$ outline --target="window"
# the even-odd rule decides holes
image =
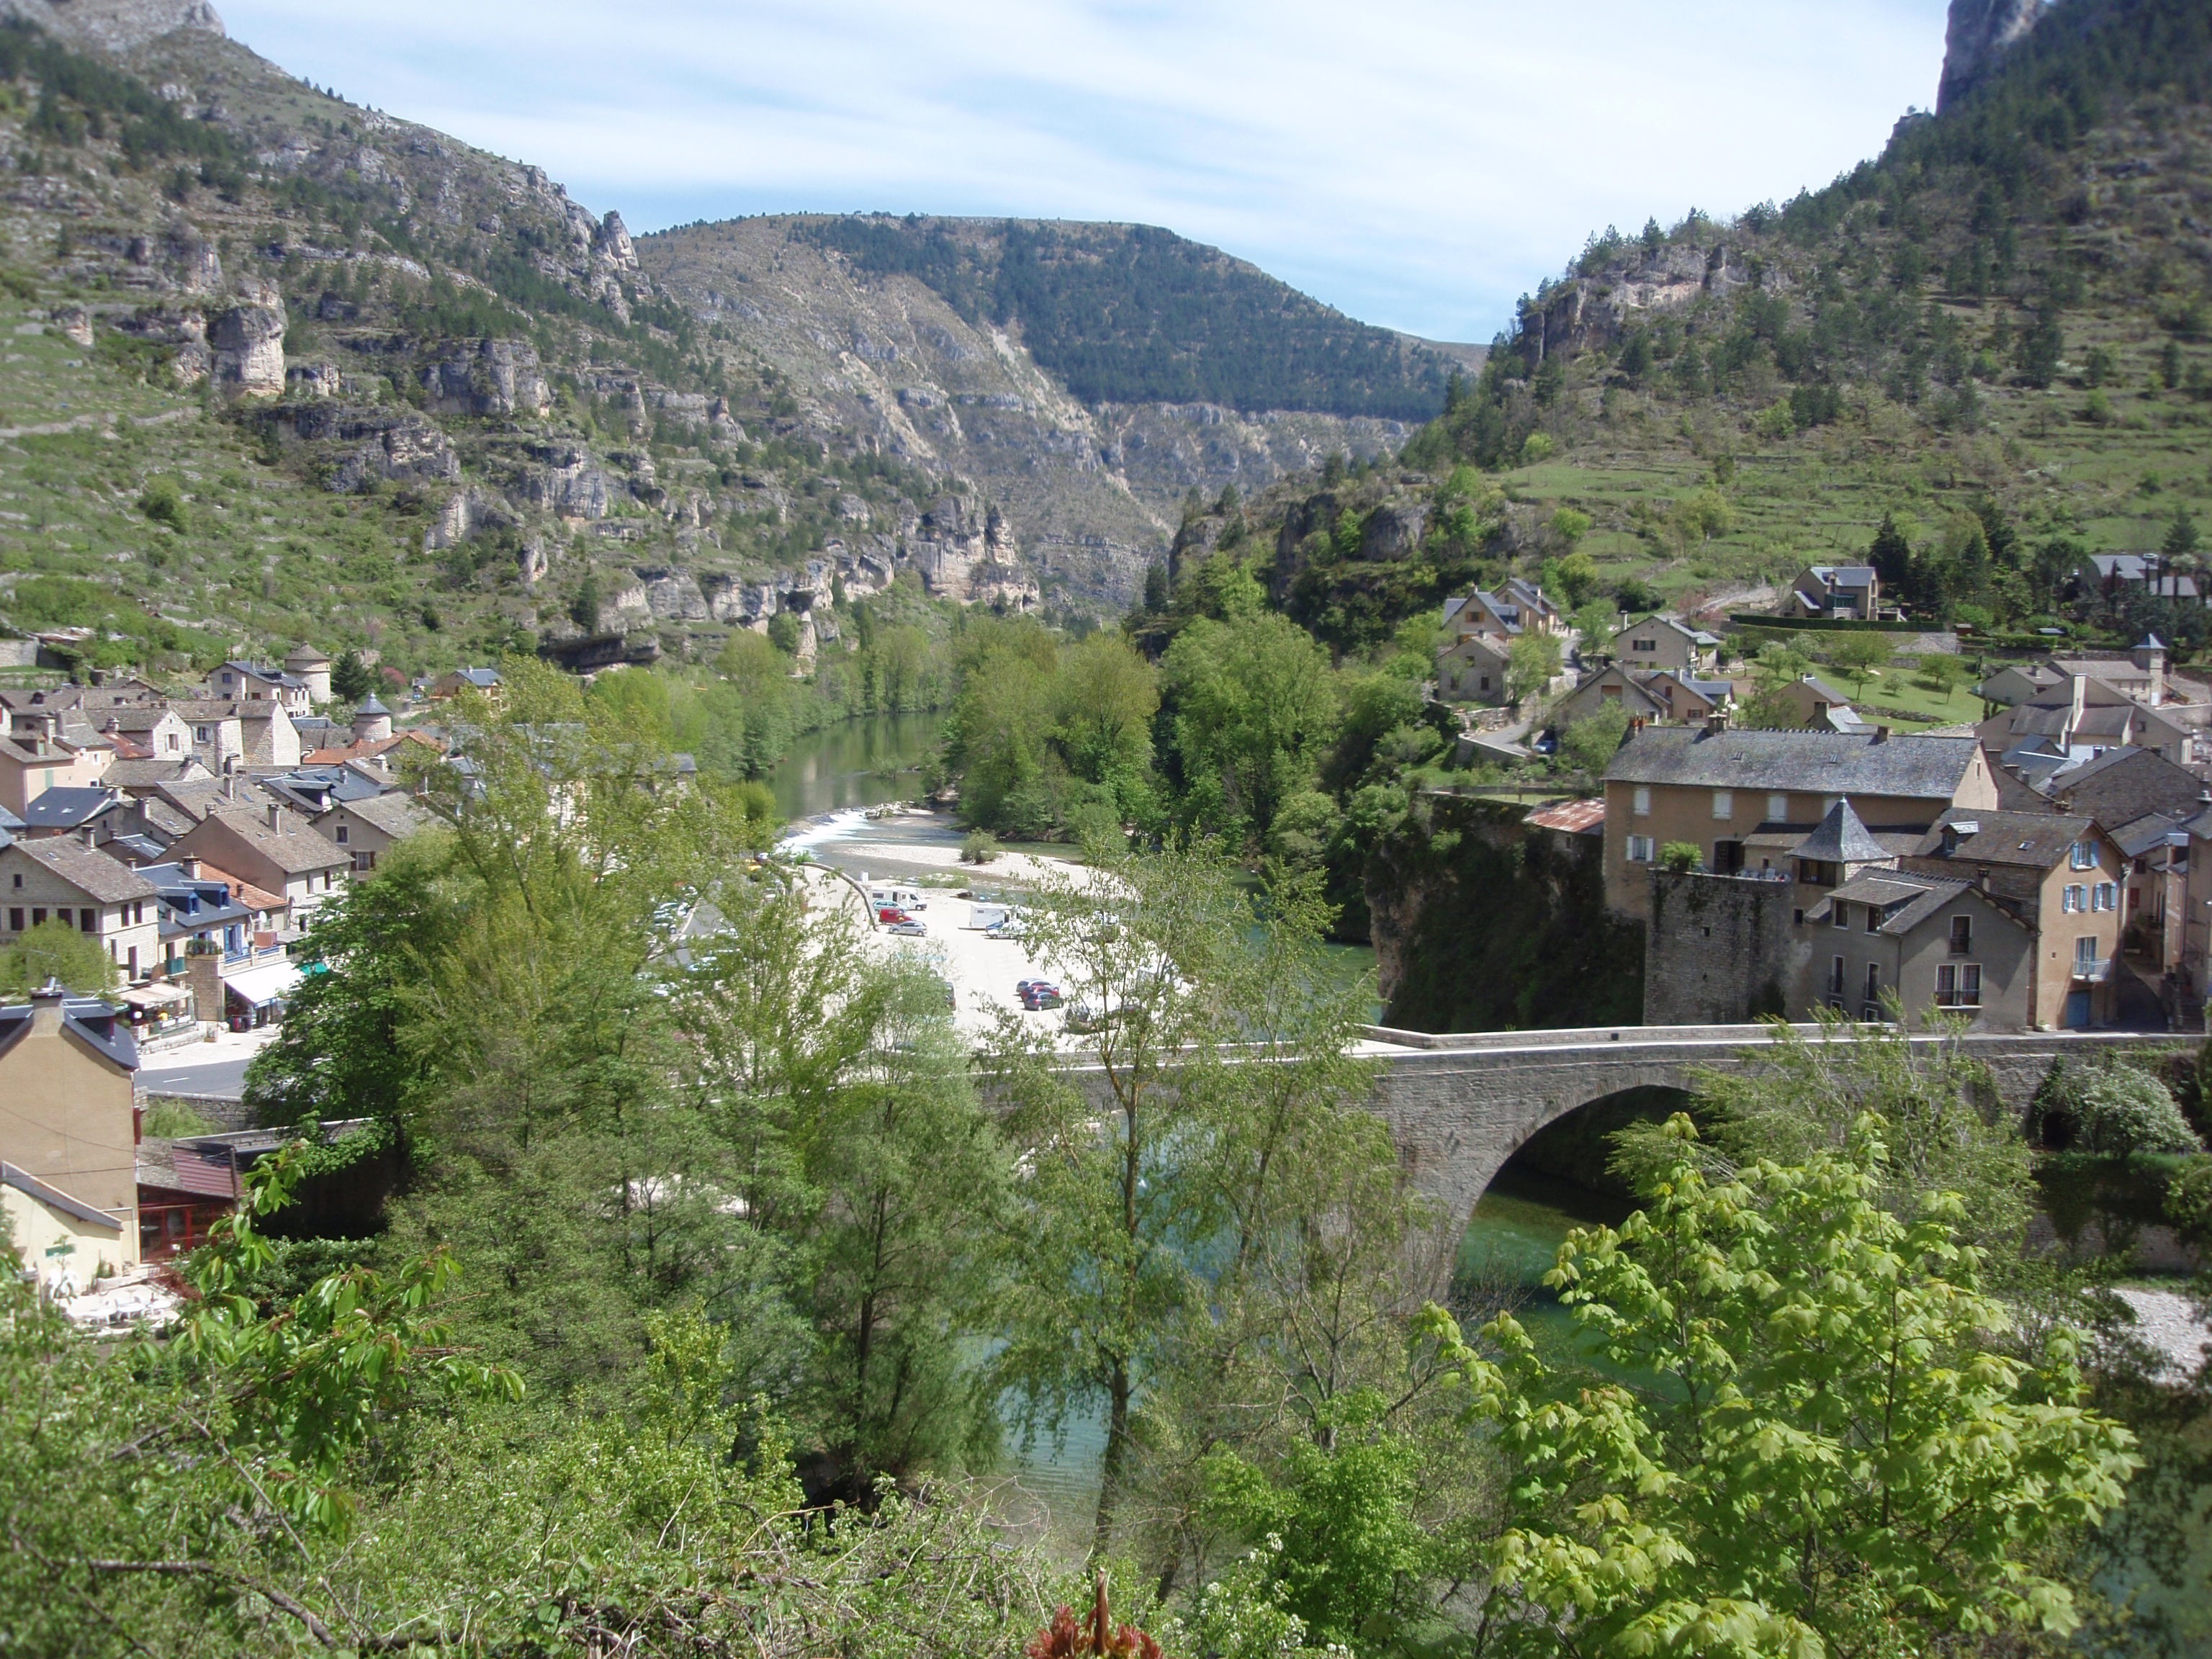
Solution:
[[[2069,884],[2063,889],[2062,908],[2064,913],[2079,913],[2087,909],[2087,888],[2081,884]]]
[[[1979,1007],[1981,1000],[1981,965],[1973,963],[1943,963],[1936,969],[1936,1003],[1942,1007]]]
[[[1640,786],[1634,788],[1632,801],[1632,811],[1637,816],[1649,816],[1651,811],[1651,793],[1649,786]]]
[[[1844,987],[1846,973],[1845,959],[1839,955],[1832,958],[1828,989],[1831,996],[1840,997]]]
[[[1880,907],[1869,903],[1866,906],[1865,924],[1866,931],[1871,933],[1879,932],[1882,919],[1882,913]]]
[[[80,931],[88,933],[96,933],[99,929],[99,911],[95,908],[88,907],[81,909],[79,913]]]
[[[336,826],[335,837],[337,843],[340,845],[347,845],[349,839],[349,830],[347,826],[342,824]]]
[[[2094,845],[2087,842],[2078,842],[2071,845],[2069,854],[2070,868],[2078,871],[2090,870],[2098,867]]]
[[[1648,836],[1631,836],[1627,837],[1626,857],[1628,861],[1633,863],[1649,863],[1653,861],[1655,851],[1653,839]]]
[[[1865,999],[1870,1004],[1878,1002],[1881,991],[1880,969],[1878,963],[1869,963],[1867,968],[1865,983]]]
[[[1970,953],[1972,944],[1972,919],[1970,915],[1960,915],[1950,917],[1950,953],[1954,956],[1963,956]]]
[[[1847,928],[1849,925],[1849,904],[1840,901],[1832,902],[1832,925],[1838,928]]]
[[[11,933],[21,933],[24,929],[24,913],[21,908],[17,907],[9,909],[9,928]]]
[[[1634,652],[1641,653],[1655,653],[1658,648],[1656,640],[1646,639],[1638,639],[1632,641],[1632,648]]]
[[[45,907],[32,907],[31,918],[33,927],[41,925],[47,920],[47,912]]]
[[[2118,884],[2107,882],[2096,884],[2092,890],[2091,910],[2109,912],[2118,910]]]
[[[1734,814],[1733,791],[1727,789],[1715,789],[1712,795],[1712,817],[1719,821],[1731,820]]]
[[[1766,807],[1765,815],[1767,821],[1777,823],[1787,822],[1789,817],[1788,797],[1783,793],[1770,793],[1766,798]]]
[[[202,726],[196,728],[196,741],[204,743],[210,740],[210,727]]]
[[[1486,674],[1480,677],[1480,688],[1483,692],[1487,692],[1492,689],[1491,683],[1491,677]]]
[[[2095,936],[2077,936],[2075,957],[2077,967],[2093,965],[2099,960],[2098,954],[2099,941]]]

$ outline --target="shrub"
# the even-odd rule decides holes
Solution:
[[[2030,1131],[2047,1145],[2108,1155],[2142,1152],[2197,1152],[2203,1146],[2163,1082],[2136,1066],[2117,1063],[2087,1070],[2070,1067],[2062,1058],[2039,1089],[2030,1110]]]
[[[963,842],[959,856],[963,862],[981,866],[994,860],[1001,855],[1001,850],[995,836],[988,831],[978,830],[969,834]]]
[[[156,477],[147,483],[137,501],[138,509],[150,520],[181,533],[188,529],[188,520],[180,487],[173,479]]]
[[[1696,871],[1702,866],[1702,851],[1697,844],[1685,842],[1671,842],[1662,845],[1658,858],[1662,867],[1672,872],[1683,873]]]

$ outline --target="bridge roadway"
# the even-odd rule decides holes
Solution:
[[[1443,1035],[1366,1027],[1363,1054],[1389,1060],[1373,1105],[1387,1122],[1413,1186],[1439,1202],[1453,1224],[1464,1224],[1478,1199],[1508,1158],[1537,1132],[1579,1107],[1639,1086],[1689,1089],[1698,1071],[1730,1069],[1755,1060],[1775,1042],[1771,1027],[1756,1025],[1604,1028]],[[2186,1039],[2158,1033],[2066,1032],[1912,1036],[1915,1048],[1951,1044],[1988,1066],[2005,1106],[2023,1112],[2056,1058],[2169,1049]],[[1810,1040],[1820,1041],[1820,1026],[1794,1027]]]

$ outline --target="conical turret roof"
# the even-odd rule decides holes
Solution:
[[[1792,850],[1792,856],[1800,860],[1847,865],[1886,862],[1891,855],[1873,837],[1847,800],[1839,800],[1814,831]]]

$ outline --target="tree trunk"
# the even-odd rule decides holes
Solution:
[[[1103,1560],[1109,1546],[1127,1457],[1131,1390],[1128,1368],[1126,1361],[1116,1360],[1112,1366],[1106,1441],[1102,1462],[1100,1494],[1095,1522],[1091,1560]]]

